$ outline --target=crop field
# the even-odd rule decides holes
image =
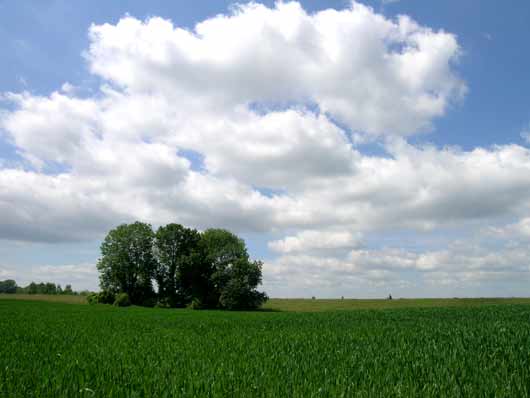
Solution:
[[[126,308],[5,299],[0,301],[0,397],[317,397],[462,396],[521,397],[530,395],[530,304],[513,304],[466,306],[311,312],[232,312],[152,309],[134,307]]]

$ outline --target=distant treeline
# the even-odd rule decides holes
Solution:
[[[0,282],[0,293],[15,294],[15,293],[22,294],[38,294],[61,295],[76,295],[81,294],[85,295],[91,293],[87,291],[77,292],[73,290],[71,285],[67,284],[63,289],[60,284],[51,283],[51,282],[42,283],[38,283],[32,282],[28,285],[24,287],[18,286],[15,280],[5,280]]]

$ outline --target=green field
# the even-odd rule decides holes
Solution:
[[[462,306],[314,312],[282,312],[278,311],[236,312],[148,309],[136,307],[125,308],[4,299],[0,301],[0,397],[17,397],[301,397],[478,396],[507,397],[530,396],[530,305],[510,303]]]
[[[396,299],[392,300],[380,299],[318,299],[314,300],[310,299],[283,299],[273,298],[266,302],[262,309],[269,311],[310,312],[368,309],[426,308],[431,307],[471,307],[495,304],[526,304],[530,305],[530,298],[455,298],[447,299],[443,298],[421,299]],[[66,303],[73,304],[87,304],[86,297],[78,295],[54,295],[32,294],[0,294],[0,299],[32,301],[45,301]]]

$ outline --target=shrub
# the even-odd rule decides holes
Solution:
[[[102,290],[98,295],[98,297],[97,302],[101,304],[112,304],[114,303],[116,298],[115,294],[109,291],[105,290]]]
[[[167,309],[171,308],[167,300],[162,299],[158,301],[157,301],[154,307],[155,308],[160,308]]]
[[[258,308],[269,299],[265,293],[259,292],[254,289],[249,288],[247,284],[238,280],[231,280],[224,289],[219,301],[222,308],[233,310],[252,310]]]
[[[157,301],[155,297],[146,297],[148,298],[145,298],[138,304],[145,307],[155,307],[157,303]]]
[[[86,301],[87,299],[88,304],[93,305],[98,303],[98,296],[100,296],[96,293],[91,293],[86,296]]]
[[[188,308],[193,309],[202,309],[206,308],[202,302],[199,298],[194,298],[189,305]]]
[[[115,306],[122,307],[130,306],[131,304],[129,297],[130,296],[126,293],[119,293],[116,297],[114,303]]]

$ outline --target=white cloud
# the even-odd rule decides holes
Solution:
[[[320,292],[324,286],[330,287],[337,292],[348,292],[350,288],[359,290],[367,286],[375,287],[380,297],[387,289],[392,288],[414,295],[415,288],[419,286],[432,290],[430,294],[446,296],[459,289],[490,283],[530,281],[530,251],[526,245],[489,248],[481,244],[454,242],[443,249],[437,250],[411,251],[400,248],[356,249],[343,256],[329,256],[325,254],[285,254],[265,266],[266,278],[271,288],[281,291],[286,284],[294,287],[300,291],[307,289]],[[316,280],[326,281],[324,285],[319,285]]]
[[[281,240],[273,241],[269,243],[269,247],[276,252],[285,253],[293,253],[320,251],[350,250],[360,244],[361,238],[360,234],[349,231],[317,230],[304,230],[293,236],[288,236]]]
[[[123,18],[118,24],[93,25],[90,30],[91,45],[87,55],[92,72],[133,93],[159,92],[172,99],[189,98],[190,105],[228,110],[238,105],[260,102],[284,103],[293,101],[299,103],[314,102],[323,111],[344,122],[353,130],[371,134],[409,134],[430,128],[432,119],[443,115],[449,103],[466,92],[464,83],[456,77],[451,65],[457,60],[460,50],[455,36],[442,31],[435,32],[403,16],[394,21],[385,18],[366,6],[353,2],[351,8],[340,11],[328,10],[308,15],[297,2],[278,2],[272,9],[256,3],[239,6],[232,15],[220,15],[197,24],[193,32],[175,26],[168,20],[155,17],[143,22],[130,17]]]
[[[445,273],[451,261],[493,276],[490,265],[501,258],[468,250],[411,251],[403,248],[364,249],[361,235],[407,231],[433,232],[441,228],[472,230],[499,224],[506,219],[524,219],[530,209],[530,149],[515,144],[463,151],[457,148],[421,147],[409,144],[405,137],[431,129],[434,121],[465,94],[466,85],[458,76],[455,65],[461,51],[455,35],[421,26],[405,15],[391,20],[356,2],[349,8],[308,14],[297,2],[277,3],[272,9],[255,3],[242,6],[229,15],[220,15],[201,22],[190,31],[157,17],[142,21],[126,16],[116,24],[92,25],[86,57],[90,70],[104,81],[98,93],[90,97],[77,95],[82,89],[67,83],[46,97],[28,92],[2,94],[13,106],[0,112],[0,129],[24,159],[23,165],[0,168],[0,239],[53,242],[98,239],[115,224],[138,219],[157,225],[175,221],[198,228],[221,226],[240,232],[268,232],[277,237],[268,246],[280,256],[267,264],[268,281],[294,280],[304,273],[306,284],[334,286],[337,280],[359,284],[413,286],[419,281],[404,277],[403,273]],[[355,144],[377,139],[386,152],[385,156],[367,156]],[[506,252],[506,258],[515,263],[517,254]]]

